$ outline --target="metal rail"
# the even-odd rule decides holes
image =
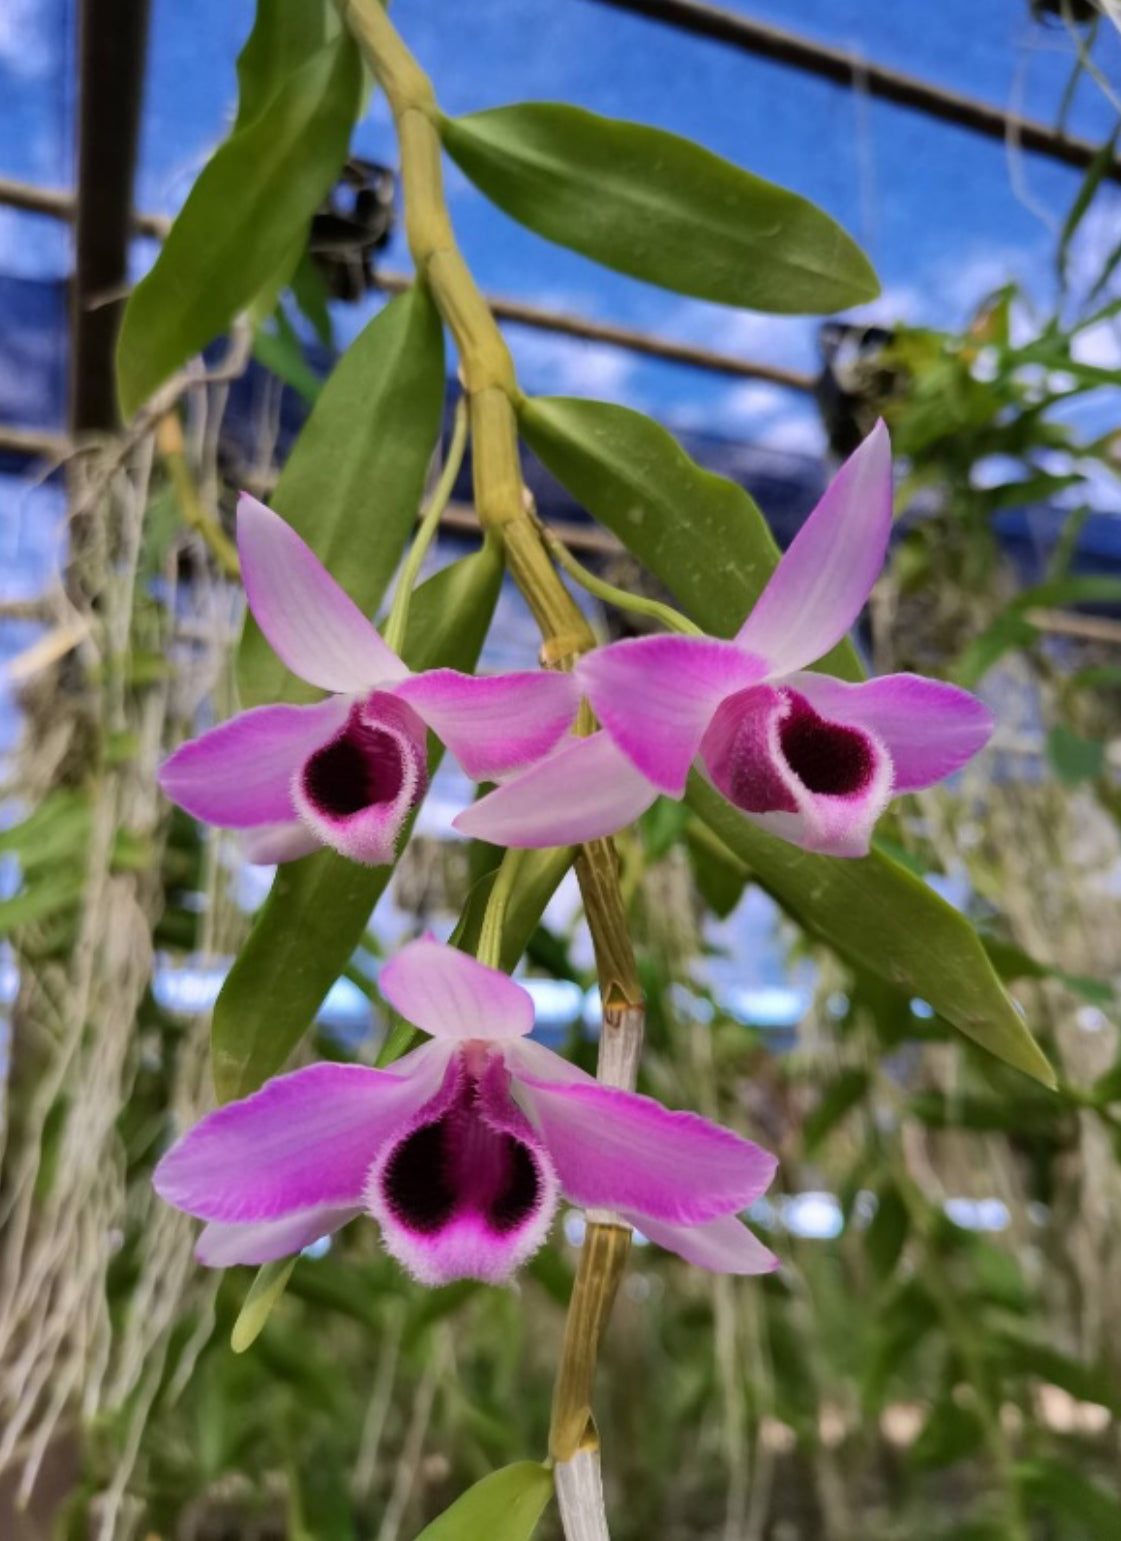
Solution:
[[[561,312],[503,296],[487,296],[492,312],[502,321],[617,348],[674,363],[741,378],[761,380],[785,389],[811,393],[815,380],[811,374],[701,346],[678,342],[636,329]],[[6,178],[0,178],[0,204],[64,221],[74,220],[74,196],[62,190],[43,188]],[[164,215],[138,213],[132,216],[132,233],[159,240],[165,239],[172,221]],[[413,283],[410,273],[380,269],[375,276],[379,287],[390,293],[398,293]]]
[[[988,138],[1010,143],[1078,168],[1086,168],[1098,153],[1099,146],[1078,137],[1067,136],[1045,124],[998,107],[984,101],[867,60],[863,57],[701,0],[595,0],[599,4],[646,18],[837,83],[966,129]],[[1121,182],[1121,159],[1114,159],[1107,177]]]

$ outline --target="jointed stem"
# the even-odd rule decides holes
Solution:
[[[502,537],[507,567],[529,605],[542,634],[542,659],[548,667],[570,667],[578,654],[594,645],[593,634],[554,568],[525,503],[515,410],[518,388],[512,359],[494,318],[457,247],[443,194],[440,114],[430,82],[409,53],[378,0],[334,0],[389,101],[398,133],[407,235],[419,282],[425,284],[456,342],[470,410],[475,507],[482,525]],[[642,997],[611,841],[601,840],[583,847],[576,866],[596,955],[604,1017],[599,1074],[609,1084],[633,1088],[643,1031]],[[575,1457],[588,1436],[588,1403],[599,1331],[607,1316],[625,1261],[624,1231],[607,1216],[589,1223],[575,1287],[554,1405],[551,1453],[560,1463]]]

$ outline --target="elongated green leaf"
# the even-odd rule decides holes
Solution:
[[[14,896],[0,903],[0,938],[6,937],[19,927],[44,920],[57,913],[78,906],[85,890],[86,882],[84,865],[75,869],[61,868],[44,871]]]
[[[1036,1459],[1016,1466],[1014,1474],[1023,1492],[1032,1506],[1044,1510],[1069,1527],[1063,1534],[1084,1537],[1088,1541],[1115,1541],[1121,1531],[1121,1504],[1115,1491],[1107,1490],[1070,1465],[1058,1460]]]
[[[130,416],[167,378],[228,327],[289,262],[296,263],[309,219],[332,185],[345,158],[359,99],[362,72],[350,34],[341,33],[284,80],[260,111],[222,145],[201,173],[175,222],[151,272],[136,287],[125,310],[118,347],[118,387],[124,416]]]
[[[472,1487],[418,1535],[417,1541],[529,1541],[553,1492],[553,1478],[548,1468],[535,1462],[522,1461],[490,1474]]]
[[[518,410],[522,434],[546,468],[670,590],[685,611],[715,636],[733,636],[756,601],[779,560],[779,550],[753,499],[738,484],[700,468],[665,429],[639,412],[613,404],[574,398],[536,398],[525,401]],[[860,679],[863,673],[852,645],[844,641],[817,666],[847,679]]]
[[[327,43],[325,0],[258,0],[254,26],[237,60],[238,109],[234,130],[242,129],[258,117],[287,78],[298,70],[310,56]]]
[[[262,1265],[249,1289],[231,1333],[231,1347],[234,1353],[241,1354],[250,1348],[262,1331],[274,1306],[283,1294],[298,1258],[294,1256]]]
[[[510,973],[523,954],[550,901],[573,862],[576,848],[566,847],[527,851],[523,853],[514,890],[509,899],[504,920],[499,966]],[[474,887],[469,895],[452,939],[454,945],[472,954],[476,951],[484,917],[495,875],[493,871],[484,876]]]
[[[445,148],[473,183],[502,210],[546,239],[571,248],[615,270],[674,291],[725,304],[783,314],[825,313],[874,298],[880,288],[867,258],[834,220],[806,200],[747,172],[690,141],[652,127],[602,117],[565,104],[533,103],[508,106],[440,123]]]
[[[1006,652],[1015,647],[1030,645],[1037,633],[1029,618],[1032,609],[1094,603],[1115,604],[1121,601],[1121,580],[1107,575],[1090,575],[1053,579],[1034,586],[1017,595],[994,621],[968,645],[954,667],[953,679],[966,688],[973,688]]]
[[[775,837],[741,816],[711,785],[693,773],[685,796],[696,814],[750,867],[757,882],[801,925],[851,961],[914,996],[921,997],[955,1027],[1001,1059],[1049,1087],[1055,1087],[1055,1075],[1002,986],[978,936],[967,920],[913,874],[876,851],[861,859],[839,859],[811,854]]]
[[[803,1127],[803,1144],[808,1155],[814,1152],[827,1136],[866,1095],[870,1082],[869,1072],[861,1067],[847,1067],[823,1086],[817,1106],[807,1115]]]
[[[218,997],[212,1025],[213,1068],[218,1097],[224,1101],[249,1094],[284,1064],[360,941],[371,911],[393,875],[391,867],[364,867],[327,850],[279,867],[273,887]],[[491,545],[439,572],[416,591],[411,609],[403,655],[413,668],[453,667],[470,671],[476,662],[496,603],[502,570],[500,555]],[[433,770],[438,762],[438,751],[430,760]]]
[[[1065,288],[1071,245],[1085,217],[1093,203],[1101,183],[1115,167],[1115,156],[1121,125],[1098,148],[1089,164],[1077,194],[1063,223],[1056,258],[1056,264],[1060,285]]]
[[[335,578],[367,615],[375,611],[395,570],[415,520],[427,469],[439,433],[444,393],[443,329],[431,300],[423,290],[410,290],[387,305],[352,343],[325,384],[280,477],[270,504],[304,537]],[[238,680],[243,703],[249,706],[280,700],[312,700],[318,692],[291,676],[270,648],[252,618],[248,616],[238,658]]]

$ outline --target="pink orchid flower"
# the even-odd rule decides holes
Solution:
[[[959,687],[905,673],[853,684],[806,670],[844,637],[862,610],[885,558],[892,521],[892,473],[888,433],[882,421],[838,472],[732,641],[670,634],[627,640],[597,650],[580,661],[575,673],[604,729],[584,739],[570,739],[456,818],[456,829],[507,847],[565,845],[609,835],[637,817],[661,793],[680,799],[694,764],[728,800],[760,826],[806,850],[851,858],[867,854],[874,824],[892,796],[931,785],[956,771],[988,741],[994,722],[987,706]]]
[[[769,1271],[778,1261],[736,1217],[768,1187],[777,1163],[766,1150],[690,1112],[670,1112],[648,1097],[608,1088],[527,1036],[535,1022],[532,997],[508,976],[428,937],[407,945],[382,968],[378,985],[392,1006],[432,1038],[383,1071],[354,1064],[320,1063],[276,1078],[252,1096],[209,1113],[162,1158],[154,1174],[155,1189],[168,1203],[207,1222],[196,1255],[206,1265],[259,1264],[292,1254],[365,1211],[379,1222],[384,1247],[420,1282],[435,1285],[461,1278],[503,1282],[543,1244],[561,1193],[576,1204],[616,1211],[653,1241],[708,1269],[740,1275]]]
[[[248,710],[182,746],[163,765],[159,783],[170,798],[203,822],[244,831],[249,859],[262,862],[289,861],[326,844],[355,861],[376,865],[392,862],[399,830],[427,784],[426,726],[433,729],[474,781],[497,779],[538,759],[556,744],[574,719],[579,694],[573,679],[557,673],[523,672],[476,678],[447,668],[413,674],[288,524],[262,504],[243,493],[237,519],[238,548],[249,606],[271,647],[295,675],[333,694],[313,705],[270,705]]]

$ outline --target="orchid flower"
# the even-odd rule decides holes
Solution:
[[[886,555],[892,520],[892,475],[888,432],[881,422],[841,468],[776,568],[760,598],[732,641],[684,635],[661,635],[621,641],[591,653],[577,664],[577,677],[604,729],[582,739],[572,738],[455,818],[457,830],[506,846],[558,846],[599,838],[631,822],[662,793],[680,799],[695,765],[727,799],[757,824],[805,850],[851,858],[867,854],[874,823],[894,795],[929,786],[954,772],[987,742],[994,722],[987,706],[959,687],[905,673],[853,684],[806,670],[845,636],[865,604]]]
[[[535,1019],[531,994],[509,977],[429,937],[404,946],[380,971],[379,989],[396,1010],[430,1035],[430,1040],[385,1069],[323,1062],[279,1077],[251,1096],[208,1114],[161,1159],[153,1178],[157,1193],[174,1206],[205,1221],[196,1256],[206,1265],[259,1264],[293,1253],[365,1212],[378,1221],[384,1246],[419,1282],[435,1285],[463,1277],[501,1283],[542,1246],[562,1193],[575,1204],[616,1211],[649,1238],[703,1268],[740,1275],[769,1271],[778,1263],[736,1216],[767,1189],[776,1160],[753,1143],[692,1113],[668,1111],[648,1097],[607,1087],[528,1037]]]
[[[244,831],[249,859],[269,863],[295,859],[325,844],[356,861],[375,865],[393,862],[397,838],[408,813],[424,793],[427,780],[426,726],[432,729],[475,781],[497,779],[547,753],[572,722],[579,699],[572,679],[558,673],[522,672],[475,678],[447,668],[413,674],[287,523],[262,504],[243,493],[237,517],[238,549],[249,607],[274,651],[295,675],[333,694],[313,705],[267,705],[248,710],[182,746],[163,765],[159,782],[168,796],[200,821]]]

